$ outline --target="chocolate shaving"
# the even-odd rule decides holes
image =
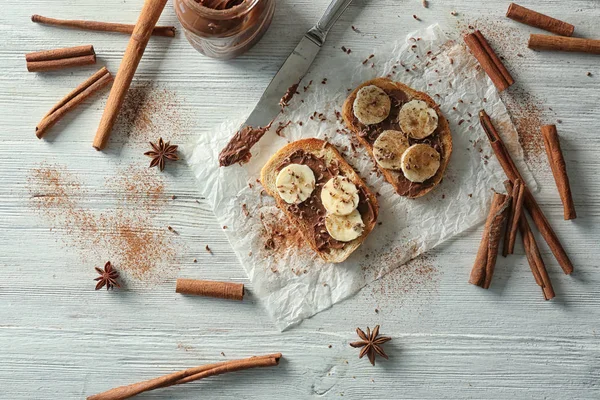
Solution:
[[[282,109],[288,106],[294,95],[298,93],[297,91],[299,84],[299,82],[298,82],[289,87],[286,92],[280,100],[279,105],[280,105]]]

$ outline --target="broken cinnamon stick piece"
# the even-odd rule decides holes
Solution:
[[[244,285],[235,283],[202,280],[182,279],[177,279],[176,286],[176,293],[212,297],[225,299],[242,301],[244,294]]]
[[[473,33],[469,34],[464,37],[465,42],[478,62],[500,92],[501,92],[514,84],[514,80],[500,59],[493,50],[481,32],[477,30]]]
[[[554,51],[577,52],[592,54],[600,54],[600,40],[577,38],[538,34],[531,34],[528,44],[528,47],[534,50],[547,50]]]
[[[514,185],[510,180],[506,180],[504,183],[507,192],[511,197],[511,206],[508,214],[507,225],[503,242],[503,256],[506,257],[510,254],[514,254],[514,243],[516,236],[516,230],[518,226],[519,217],[522,211],[523,201],[523,192],[524,186],[518,178]],[[511,241],[511,236],[512,238],[512,244]]]
[[[532,231],[527,220],[526,216],[522,214],[519,221],[519,226],[527,259],[536,282],[542,289],[545,300],[549,300],[555,297],[555,294],[546,268]]]
[[[549,300],[555,296],[552,285],[543,260],[539,251],[535,238],[525,215],[522,212],[517,221],[517,225],[521,233],[525,253],[533,275],[536,282],[542,289],[545,300]],[[513,187],[513,185],[508,179],[504,184],[508,193],[513,193],[519,188]],[[514,199],[515,195],[513,194],[513,206],[515,202]],[[522,183],[521,188],[526,187]]]
[[[39,15],[33,15],[31,18],[32,22],[39,23],[47,25],[93,31],[114,32],[128,34],[132,34],[135,26],[134,24],[128,24],[92,21],[86,20],[65,20],[46,17]],[[173,37],[175,36],[175,26],[155,26],[152,31],[152,35],[156,36]]]
[[[92,146],[97,150],[101,150],[106,146],[111,132],[115,123],[132,80],[154,28],[166,4],[167,0],[146,0],[132,34],[129,43],[122,60],[112,88],[100,123]]]
[[[575,27],[572,25],[562,21],[523,7],[514,3],[510,3],[506,16],[509,18],[527,25],[535,27],[563,36],[572,36],[574,32]]]
[[[519,224],[520,216],[521,218],[524,201],[525,184],[521,180],[517,179],[514,184],[512,195],[514,207],[514,212],[512,216],[512,220],[509,221],[508,254],[513,254],[516,239],[516,235]]]
[[[566,169],[566,165],[560,144],[558,133],[555,125],[546,125],[541,127],[541,130],[548,159],[564,209],[564,220],[576,219],[576,211],[572,196],[569,180]]]
[[[512,182],[509,180],[505,180],[504,185],[506,189],[508,195],[511,196],[511,207],[507,211],[508,214],[507,219],[507,225],[504,233],[503,244],[503,249],[502,253],[503,257],[507,257],[509,253],[508,248],[511,225],[510,225],[514,215],[516,203],[514,199],[514,190]]]
[[[226,373],[231,372],[254,368],[263,367],[277,366],[282,356],[281,352],[267,355],[247,358],[248,359],[235,360],[196,367],[180,371],[149,380],[115,388],[108,391],[87,397],[87,400],[123,400],[137,395],[144,392],[177,384],[184,383]]]
[[[54,125],[67,113],[75,108],[97,92],[111,83],[113,78],[109,71],[104,67],[97,72],[60,100],[42,119],[36,127],[36,136],[41,139],[47,131]]]
[[[573,266],[560,241],[528,187],[524,188],[524,204],[538,230],[539,230],[566,275],[573,273]],[[524,181],[501,138],[495,128],[485,110],[481,110],[479,114],[480,118],[480,122],[489,140],[496,157],[508,178],[513,182],[517,179]]]
[[[86,45],[80,46],[66,48],[62,48],[42,51],[34,52],[26,54],[25,57],[27,62],[33,62],[53,60],[83,56],[94,55],[95,53],[94,49],[92,45]]]
[[[488,289],[490,286],[497,258],[499,243],[502,236],[502,231],[506,221],[507,211],[510,205],[510,197],[503,194],[494,193],[491,206],[485,226],[479,249],[470,276],[469,283]]]

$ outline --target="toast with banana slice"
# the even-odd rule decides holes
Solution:
[[[342,111],[342,116],[346,125],[355,135],[361,144],[365,147],[386,180],[391,184],[399,195],[411,198],[421,197],[435,188],[442,180],[452,152],[452,136],[448,122],[433,99],[425,93],[417,91],[402,83],[385,78],[376,78],[360,84],[345,100]]]
[[[358,248],[375,226],[378,214],[378,203],[376,198],[356,172],[343,158],[336,148],[328,142],[314,138],[295,141],[285,146],[272,156],[261,170],[261,182],[267,193],[275,198],[276,204],[286,215],[290,222],[298,228],[305,239],[319,256],[328,262],[337,263],[344,261],[354,251]]]

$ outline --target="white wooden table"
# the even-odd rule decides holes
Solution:
[[[559,126],[579,219],[569,222],[562,221],[562,207],[544,159],[537,160],[533,169],[542,189],[537,196],[575,263],[575,274],[565,277],[544,243],[541,247],[558,297],[546,303],[534,282],[519,244],[514,257],[499,260],[491,291],[485,291],[466,283],[480,236],[480,227],[440,247],[419,262],[435,271],[423,285],[403,276],[403,269],[363,289],[358,295],[282,334],[276,330],[263,309],[251,299],[242,303],[179,296],[173,291],[176,276],[249,282],[207,205],[199,197],[192,175],[182,161],[162,174],[151,171],[164,185],[168,203],[151,215],[151,229],[164,231],[169,224],[180,233],[169,238],[177,250],[157,282],[128,284],[128,291],[93,291],[94,268],[107,261],[89,254],[66,225],[52,221],[36,210],[31,175],[41,164],[63,168],[83,186],[79,200],[89,212],[110,211],[123,191],[111,183],[124,168],[146,168],[144,132],[129,136],[115,134],[107,152],[97,152],[90,146],[106,99],[106,92],[65,119],[42,142],[34,136],[34,126],[53,103],[95,70],[96,66],[44,74],[26,73],[23,53],[44,49],[93,43],[103,64],[116,71],[128,39],[124,35],[80,32],[33,25],[30,14],[115,21],[135,21],[142,0],[40,0],[33,2],[3,0],[0,21],[0,266],[0,399],[74,399],[194,365],[279,351],[285,356],[278,369],[247,371],[141,395],[139,399],[246,398],[391,398],[446,399],[469,398],[502,399],[600,399],[600,185],[597,174],[600,167],[600,57],[530,52],[518,41],[506,60],[519,60],[509,64],[519,84],[553,109],[551,121],[563,120]],[[175,39],[152,38],[136,76],[136,82],[155,81],[153,95],[173,105],[175,111],[157,110],[154,115],[171,117],[146,129],[182,143],[193,135],[208,134],[212,126],[251,107],[299,39],[325,8],[329,0],[280,0],[272,27],[262,41],[245,56],[224,64],[196,54],[180,33]],[[524,39],[533,29],[503,19],[509,1],[429,0],[429,9],[422,8],[420,0],[355,0],[336,25],[319,57],[320,62],[339,52],[342,44],[358,55],[434,22],[453,29],[473,22],[484,29],[491,26],[520,29]],[[527,0],[522,4],[574,23],[581,36],[599,37],[600,2],[592,0]],[[347,344],[355,338],[354,328],[377,325],[394,340],[386,347],[391,359],[372,367]],[[161,19],[162,24],[177,24],[170,2]]]

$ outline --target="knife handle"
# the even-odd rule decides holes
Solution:
[[[317,45],[322,46],[328,33],[331,28],[346,9],[352,0],[333,0],[329,5],[321,18],[314,27],[311,28],[308,32],[309,36]]]

